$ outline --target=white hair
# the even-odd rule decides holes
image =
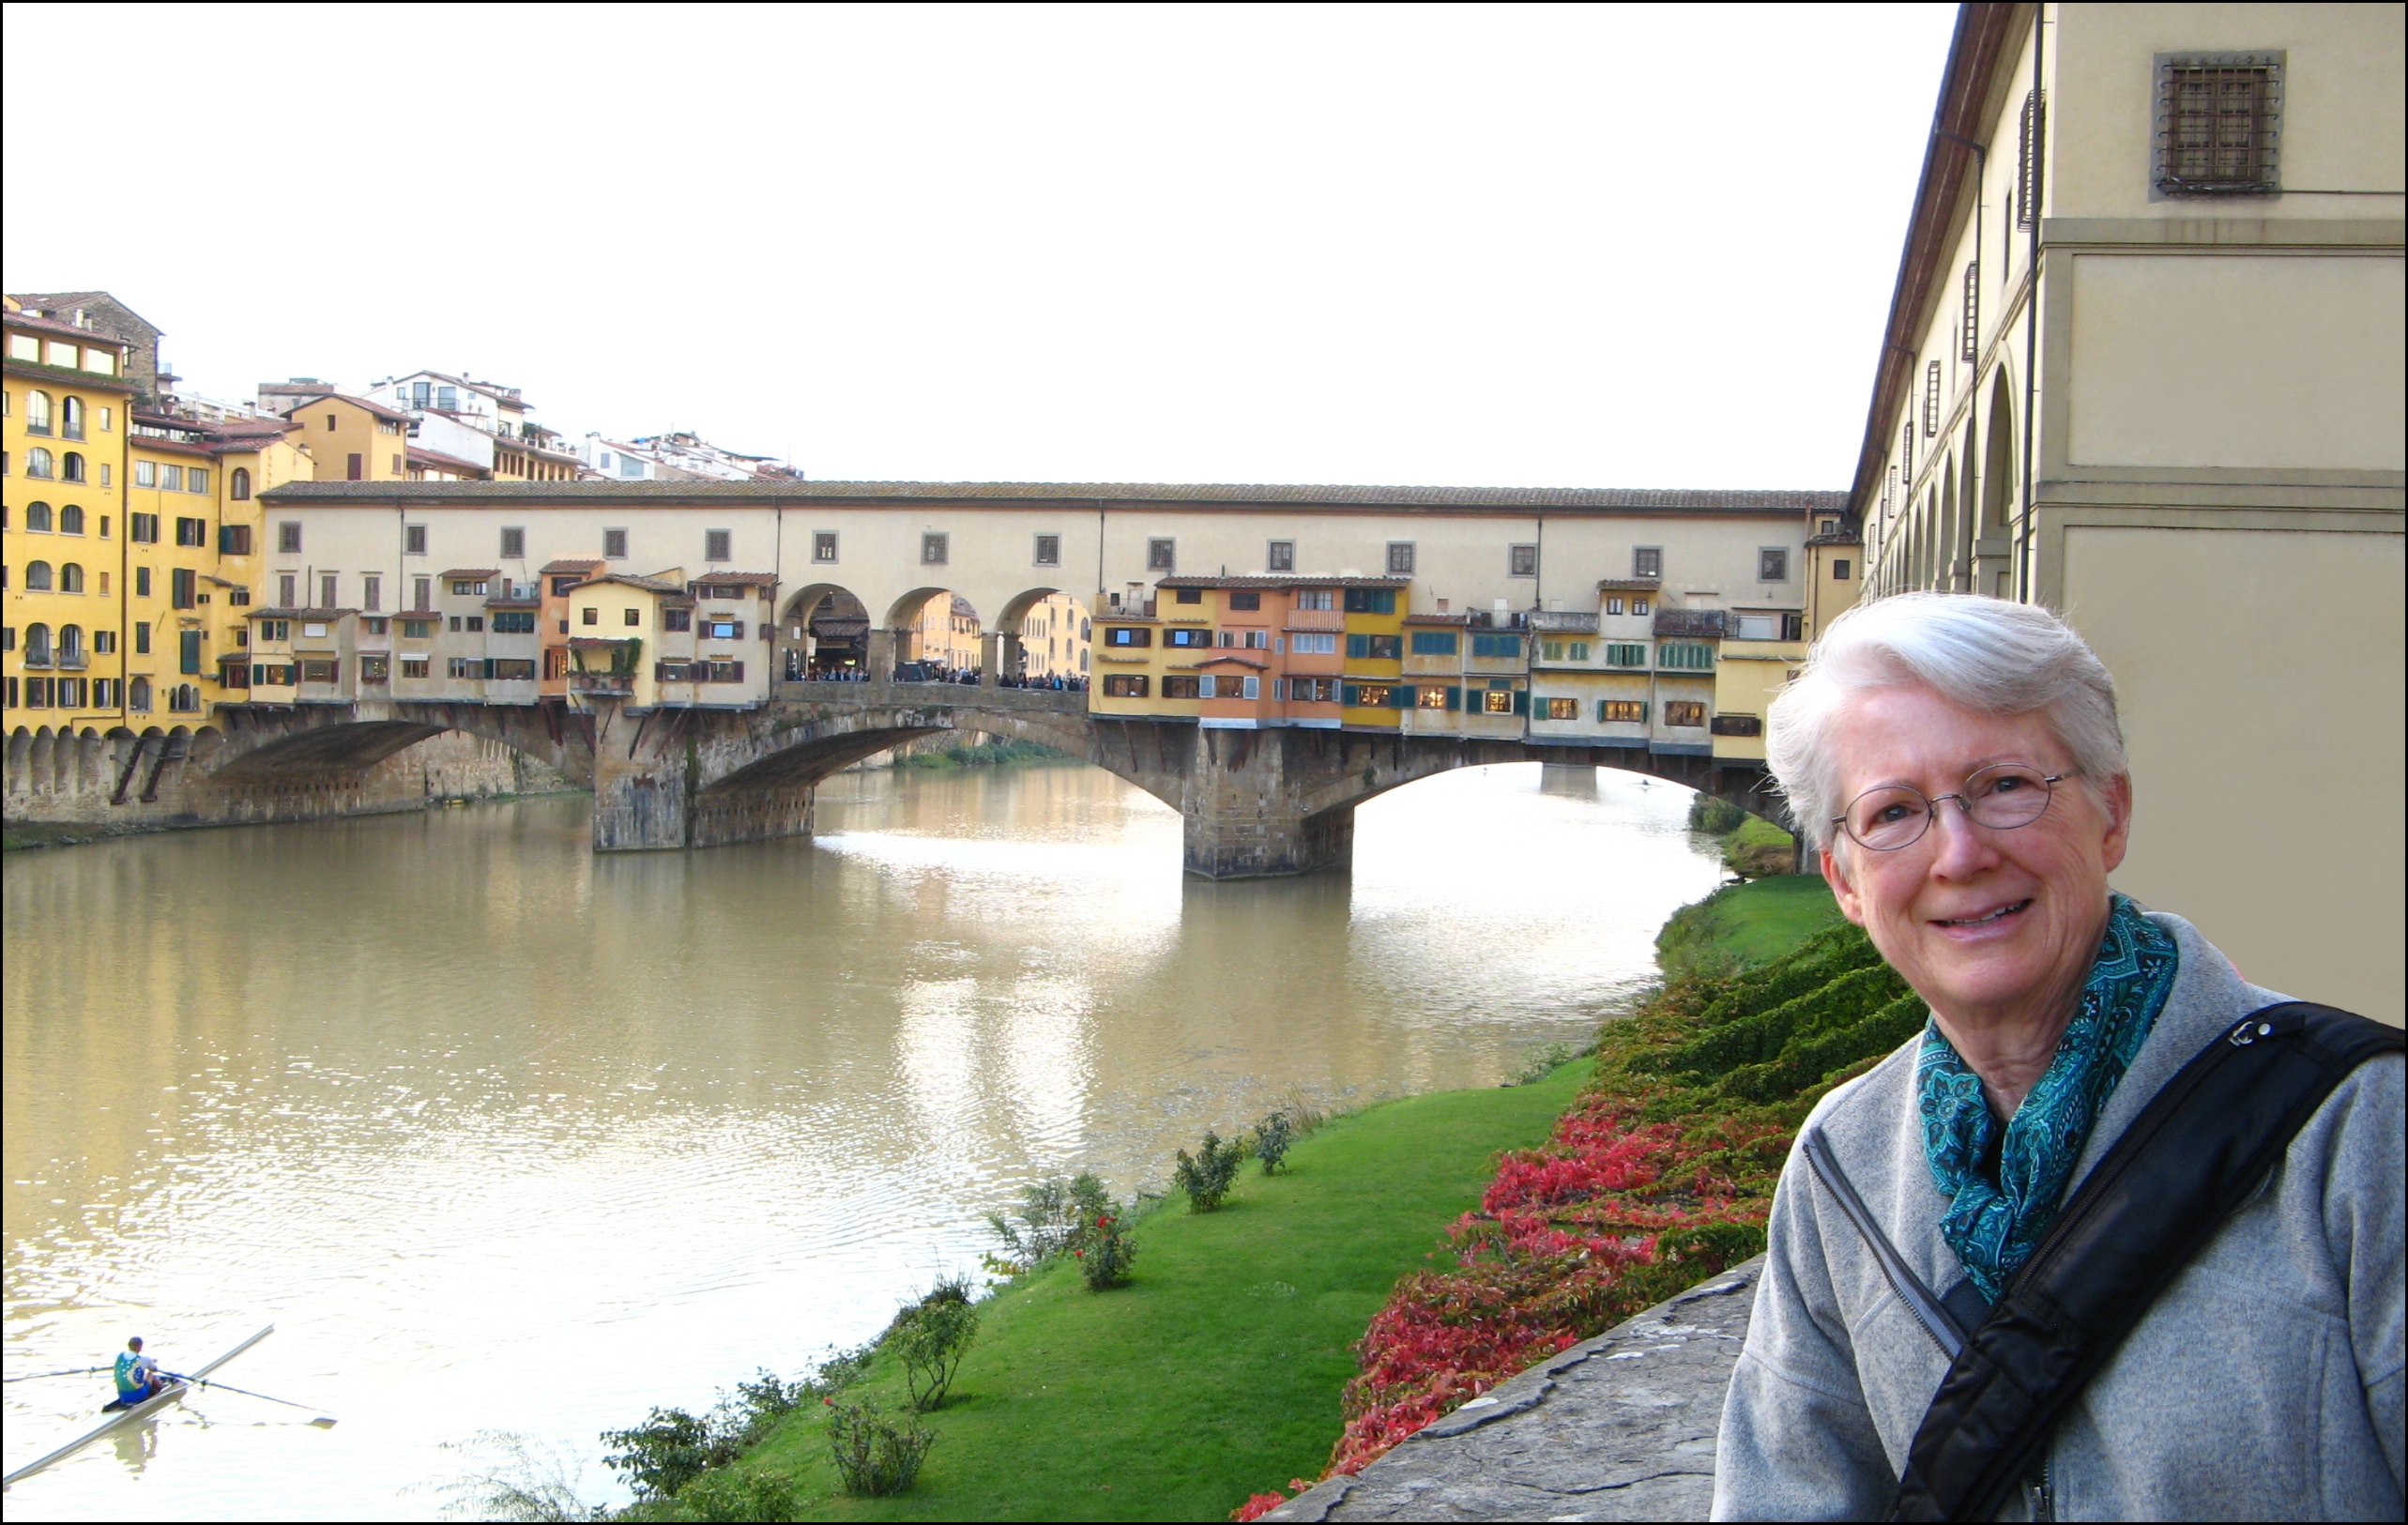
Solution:
[[[1798,828],[1817,849],[1831,846],[1842,770],[1832,740],[1832,720],[1846,699],[1867,689],[1923,686],[1960,708],[1988,715],[2013,716],[2040,712],[2087,785],[2095,790],[2129,772],[2112,679],[2097,656],[2069,626],[2043,607],[1980,596],[1916,591],[1859,604],[1838,617],[1816,643],[1803,670],[1771,704],[1766,744],[1769,763]]]

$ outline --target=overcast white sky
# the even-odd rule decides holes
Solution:
[[[788,454],[814,478],[1845,488],[1955,7],[927,8],[7,6],[3,279],[8,291],[107,288],[168,332],[162,351],[194,392],[246,398],[259,380],[308,374],[351,386],[423,366],[516,384],[553,427],[622,435],[687,427],[733,449]]]

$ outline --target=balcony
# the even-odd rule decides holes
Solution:
[[[1316,632],[1343,632],[1345,617],[1343,611],[1327,610],[1290,609],[1284,618],[1284,628],[1288,631]]]
[[[633,675],[603,674],[572,672],[567,677],[568,690],[571,694],[608,697],[632,697],[635,691],[636,679]]]
[[[59,652],[56,658],[57,669],[70,671],[80,671],[87,669],[89,665],[89,656],[84,652]],[[34,665],[29,660],[26,665]]]

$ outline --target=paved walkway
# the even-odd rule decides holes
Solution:
[[[1265,1516],[1272,1520],[1703,1520],[1708,1515],[1717,1430],[1728,1380],[1745,1337],[1762,1260],[1760,1256],[1515,1378],[1406,1440],[1356,1476],[1334,1478]]]

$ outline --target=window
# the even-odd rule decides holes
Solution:
[[[1276,540],[1267,543],[1266,571],[1275,573],[1293,572],[1295,565],[1295,548],[1293,541]]]
[[[117,648],[116,634],[114,631],[101,630],[94,632],[92,639],[94,653],[101,655],[114,654]]]
[[[47,561],[35,560],[28,563],[25,570],[25,585],[28,591],[50,591],[53,586],[53,569]]]
[[[1293,596],[1294,608],[1304,610],[1327,612],[1334,609],[1334,588],[1308,588],[1297,591]]]
[[[497,681],[534,681],[536,677],[536,664],[533,658],[494,658],[487,661],[488,678]]]
[[[599,626],[599,609],[591,605],[581,610],[581,623],[587,626]]]
[[[427,619],[403,619],[402,624],[403,638],[422,640],[432,637],[434,621]]]
[[[1642,546],[1634,548],[1633,558],[1633,574],[1635,578],[1660,579],[1663,573],[1663,553],[1660,547]]]
[[[361,453],[352,452],[347,455],[346,473],[346,480],[364,480],[364,459]]]
[[[1164,633],[1164,645],[1168,648],[1209,648],[1212,644],[1212,631],[1191,627],[1179,627],[1166,630]]]
[[[1608,597],[1605,600],[1603,613],[1608,616],[1620,616],[1625,613],[1623,597],[1617,595]]]
[[[1789,581],[1787,548],[1777,547],[1760,548],[1758,581],[1768,583],[1777,583]]]
[[[499,529],[499,556],[504,559],[523,559],[525,556],[526,532],[523,526],[506,526]]]
[[[1632,599],[1630,613],[1635,617],[1644,617],[1650,613],[1651,601],[1645,597],[1640,597]]]
[[[663,629],[666,632],[690,633],[692,629],[693,615],[693,611],[688,608],[667,608],[663,611]]]
[[[1963,276],[1960,316],[1961,341],[1960,358],[1967,364],[1976,364],[1979,357],[1978,313],[1979,284],[1977,261],[1966,264]]]
[[[1666,725],[1675,727],[1703,727],[1706,723],[1706,707],[1703,703],[1687,701],[1668,701],[1664,706],[1664,721]]]
[[[1835,580],[1848,580],[1852,573],[1852,563],[1849,558],[1839,557],[1833,560],[1833,575]]]
[[[1922,424],[1924,436],[1931,437],[1937,435],[1940,419],[1941,389],[1941,362],[1935,358],[1927,362]]]
[[[430,676],[430,661],[424,657],[415,658],[405,656],[401,659],[401,677],[405,679],[423,679]]]
[[[922,533],[921,540],[921,564],[925,565],[945,565],[949,563],[950,539],[948,534],[939,532]]]
[[[1416,656],[1455,656],[1460,648],[1456,633],[1446,631],[1418,631],[1411,633],[1410,652]]]
[[[83,482],[87,480],[84,457],[79,451],[66,451],[61,462],[60,480],[74,482]]]
[[[204,548],[207,545],[207,523],[206,519],[191,517],[178,517],[175,521],[175,544],[182,547]]]
[[[1481,712],[1491,714],[1509,714],[1516,712],[1516,694],[1511,691],[1492,688],[1482,693]]]
[[[2019,114],[2015,222],[2018,227],[2030,227],[2035,220],[2042,189],[2041,147],[2045,125],[2045,96],[2028,91]]]
[[[1538,569],[1538,548],[1535,543],[1524,544],[1513,544],[1509,546],[1509,577],[1536,577]]]
[[[1181,604],[1200,605],[1202,602],[1202,589],[1195,587],[1182,587],[1175,590],[1175,602]]]
[[[1401,656],[1402,639],[1401,635],[1351,633],[1347,636],[1348,645],[1347,655],[1351,659],[1384,660],[1399,660]]]
[[[178,670],[180,674],[197,676],[202,672],[202,633],[196,630],[179,632],[178,648]]]
[[[54,459],[51,451],[44,448],[35,447],[27,450],[26,474],[29,478],[46,480],[55,478]]]
[[[1298,633],[1289,636],[1289,650],[1296,655],[1336,655],[1336,633]]]
[[[159,539],[160,529],[159,514],[135,512],[128,515],[130,540],[138,543],[156,543]],[[47,509],[41,504],[28,505],[28,528],[47,526],[33,524],[34,511],[38,510],[47,514]]]
[[[483,596],[487,594],[489,585],[486,581],[478,579],[453,579],[450,583],[450,592],[457,596]]]
[[[36,389],[28,392],[26,400],[24,429],[28,434],[50,435],[53,430],[53,400],[46,391]]]
[[[247,501],[252,497],[251,474],[247,467],[235,467],[230,473],[229,489],[231,499],[237,501]]]
[[[1230,590],[1227,595],[1227,608],[1233,611],[1258,611],[1261,607],[1261,596],[1258,590]]]
[[[383,653],[362,654],[359,659],[360,666],[360,679],[363,683],[384,684],[389,678],[389,655]]]
[[[732,532],[725,529],[710,529],[706,531],[705,559],[709,561],[726,561],[732,559]]]
[[[1161,695],[1166,699],[1196,699],[1202,697],[1202,680],[1198,677],[1183,675],[1170,675],[1165,677]]]
[[[1522,653],[1522,639],[1519,635],[1501,634],[1476,635],[1472,636],[1472,655],[1476,658],[1503,659],[1518,659]]]
[[[1061,562],[1061,538],[1056,534],[1039,534],[1034,537],[1033,564],[1044,567],[1059,567]]]
[[[148,621],[136,621],[133,627],[133,652],[139,655],[149,655],[151,648],[151,627]]]
[[[364,633],[371,635],[384,635],[388,633],[391,623],[389,619],[381,618],[363,618],[361,623]],[[244,633],[236,632],[237,639],[241,638]]]
[[[81,593],[84,591],[84,570],[79,563],[68,562],[59,567],[58,590],[67,593]]]
[[[1385,563],[1387,574],[1395,578],[1414,575],[1415,547],[1413,542],[1393,541],[1387,543]]]
[[[1152,646],[1152,631],[1140,627],[1120,627],[1107,626],[1105,632],[1105,645],[1108,648],[1144,648]]]
[[[1591,652],[1590,643],[1583,641],[1568,642],[1569,661],[1584,663],[1590,660]]]
[[[623,528],[605,528],[602,533],[602,555],[607,559],[624,559],[628,555],[628,531]]]
[[[26,627],[24,662],[28,665],[48,667],[53,662],[50,630],[46,623],[37,622]]]
[[[339,663],[333,660],[307,659],[298,663],[299,679],[302,683],[334,684],[340,681]]]
[[[1446,685],[1420,685],[1416,691],[1415,707],[1422,709],[1441,710],[1457,708],[1449,701],[1455,694]]]
[[[335,608],[339,602],[338,585],[338,575],[334,573],[322,573],[320,577],[319,599],[319,608]]]
[[[363,575],[362,586],[362,609],[374,610],[381,608],[381,576],[373,573]]]
[[[1714,667],[1714,652],[1711,647],[1701,643],[1668,643],[1660,644],[1658,654],[1658,665],[1665,668],[1709,671]]]
[[[469,679],[481,680],[484,675],[484,661],[480,658],[452,657],[447,660],[447,676],[451,679]]]
[[[225,525],[221,526],[219,536],[219,552],[224,556],[249,556],[251,552],[251,528],[245,525]],[[156,520],[154,516],[154,537]]]
[[[815,563],[831,564],[837,562],[839,542],[838,533],[823,531],[815,533],[813,539],[813,558]]]
[[[404,550],[405,555],[421,556],[428,554],[428,530],[426,525],[404,525]],[[297,533],[297,525],[294,528]]]
[[[206,494],[209,490],[209,473],[206,467],[191,467],[187,474],[187,487],[189,491],[197,494]]]
[[[58,517],[58,532],[63,534],[81,535],[85,531],[84,512],[78,505],[67,504],[60,510]]]
[[[639,627],[642,623],[642,614],[640,608],[630,606],[622,608],[623,625],[627,627]]]
[[[2285,53],[2157,54],[2157,111],[2153,184],[2161,196],[2265,195],[2280,193],[2279,142]]]
[[[1544,718],[1552,721],[1577,721],[1578,717],[1578,702],[1576,698],[1564,697],[1548,697],[1544,701],[1545,709]]]
[[[711,618],[704,621],[703,633],[706,638],[715,640],[739,640],[743,638],[744,625],[742,621],[730,618]]]
[[[427,576],[417,576],[412,579],[413,588],[413,608],[419,610],[429,610],[432,606],[432,593],[434,579]]]
[[[302,524],[288,521],[278,524],[280,554],[299,554],[302,549]],[[423,549],[421,528],[420,552]]]
[[[1106,675],[1104,679],[1104,693],[1107,697],[1144,698],[1149,697],[1150,680],[1145,675],[1114,673]]]
[[[1645,701],[1613,700],[1599,700],[1597,720],[1602,724],[1645,723],[1647,707]]]
[[[60,437],[80,440],[85,437],[84,404],[79,398],[69,396],[61,400],[58,417]]]
[[[1395,593],[1394,589],[1382,588],[1350,587],[1345,590],[1344,605],[1347,612],[1387,615],[1395,613]]]
[[[1728,714],[1714,716],[1710,727],[1711,733],[1717,736],[1756,737],[1762,735],[1762,723],[1760,717],[1753,715]]]
[[[1608,643],[1606,648],[1605,660],[1608,665],[1634,667],[1643,667],[1647,661],[1647,647],[1642,643]]]
[[[493,633],[530,634],[535,632],[537,616],[534,611],[503,610],[492,615],[490,627]]]

